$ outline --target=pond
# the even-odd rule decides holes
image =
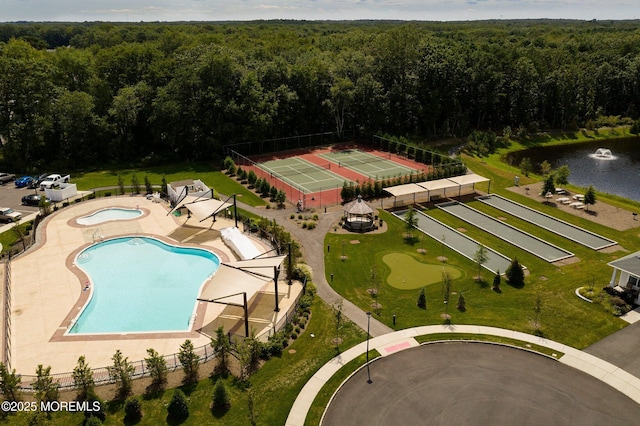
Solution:
[[[634,137],[609,140],[601,140],[580,144],[533,148],[512,154],[512,164],[517,166],[522,158],[529,157],[535,168],[546,159],[555,168],[566,164],[570,170],[569,183],[581,187],[587,187],[591,185],[599,191],[613,194],[636,201],[640,201],[640,146],[640,138]],[[610,156],[606,150],[612,151]]]

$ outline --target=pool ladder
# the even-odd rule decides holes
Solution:
[[[195,313],[190,316],[188,320],[188,327],[192,326],[195,321],[197,317],[197,313]]]

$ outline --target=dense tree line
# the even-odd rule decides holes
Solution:
[[[26,172],[44,167],[81,167],[108,162],[160,161],[164,158],[197,160],[220,158],[223,144],[319,132],[351,130],[402,135],[418,140],[467,135],[478,129],[502,134],[506,127],[518,133],[543,129],[573,129],[603,124],[631,123],[640,117],[640,22],[521,21],[453,23],[267,21],[246,23],[77,23],[26,23],[0,24],[0,133],[3,157],[13,171]]]

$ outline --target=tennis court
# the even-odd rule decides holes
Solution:
[[[420,211],[416,211],[417,227],[420,231],[474,262],[474,258],[481,244],[469,237],[433,218]],[[504,273],[510,265],[510,259],[490,248],[485,246],[486,250],[487,259],[481,266],[495,274],[498,270]],[[406,210],[394,212],[393,215],[404,221],[407,210]]]
[[[328,162],[325,164],[315,164],[303,159],[299,157],[289,157],[291,158],[273,160],[257,164],[257,166],[276,178],[296,188],[302,189],[305,193],[312,193],[319,192],[330,189],[341,188],[346,180],[349,184],[351,181],[343,177],[331,172],[331,168],[337,166]]]
[[[386,153],[387,157],[382,157],[355,149],[346,149],[342,150],[319,153],[316,155],[331,162],[333,167],[346,168],[350,169],[373,180],[383,179],[421,173],[419,170],[402,165],[391,160],[391,154]]]
[[[555,262],[573,256],[573,253],[558,247],[512,226],[506,224],[466,205],[454,201],[440,204],[437,207],[480,229],[490,233],[499,238],[513,245],[529,252],[549,262]]]
[[[495,194],[491,194],[486,196],[476,197],[480,201],[519,218],[571,240],[590,248],[596,250],[611,246],[616,244],[616,242],[589,231],[550,216],[505,198]]]

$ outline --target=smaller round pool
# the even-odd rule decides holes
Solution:
[[[80,225],[87,226],[95,225],[110,221],[135,219],[141,216],[144,213],[138,209],[114,208],[106,208],[86,216],[76,219],[76,223]]]

